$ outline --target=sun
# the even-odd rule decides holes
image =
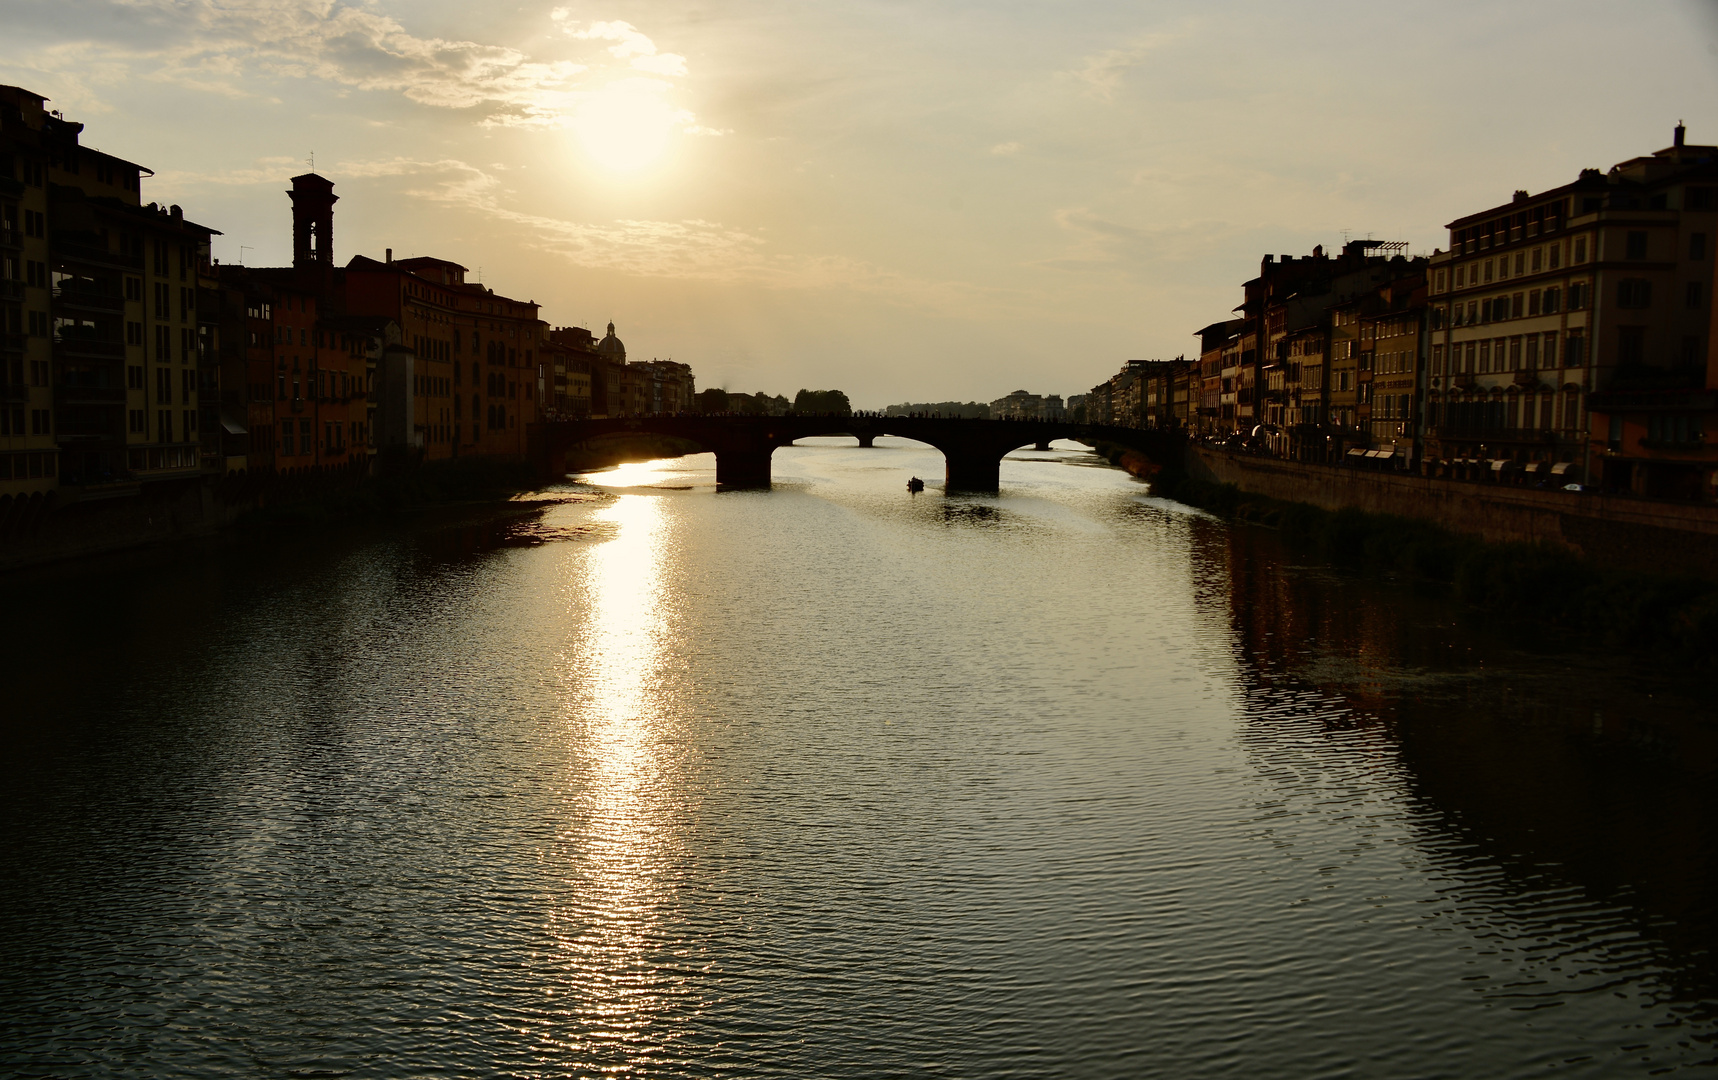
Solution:
[[[587,153],[606,169],[621,173],[637,172],[662,157],[679,122],[679,113],[660,96],[664,85],[654,80],[638,79],[613,83],[587,97],[579,106],[570,124]]]

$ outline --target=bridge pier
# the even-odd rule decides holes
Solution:
[[[859,447],[864,448],[873,448],[874,444],[875,434],[855,434]]]
[[[977,451],[952,451],[944,448],[946,470],[945,475],[945,492],[957,492],[995,493],[999,490],[1001,455],[993,452]]]
[[[1034,447],[1034,451],[1051,451],[1050,440],[1046,438],[1041,438],[1036,443]]]
[[[716,479],[719,488],[732,490],[743,489],[768,489],[771,485],[771,459],[774,448],[768,445],[759,447],[737,447],[716,450]]]

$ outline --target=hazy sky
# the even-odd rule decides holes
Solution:
[[[1369,235],[1432,250],[1450,219],[1665,146],[1679,117],[1695,141],[1718,142],[1718,1],[1381,4],[1375,2],[1021,3],[618,0],[505,4],[281,0],[0,0],[0,81],[25,85],[86,126],[86,142],[156,170],[143,193],[221,231],[216,257],[279,266],[291,252],[286,182],[309,158],[337,184],[336,257],[431,254],[468,264],[498,291],[538,301],[552,323],[616,324],[632,358],[669,357],[692,364],[700,385],[791,393],[801,387],[846,389],[857,405],[1084,390],[1130,358],[1170,357],[1194,349],[1192,331],[1227,314],[1262,253],[1299,253]]]

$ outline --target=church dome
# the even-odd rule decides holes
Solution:
[[[607,325],[607,334],[596,346],[597,351],[602,354],[624,363],[626,356],[625,346],[615,334],[615,327],[611,320]]]

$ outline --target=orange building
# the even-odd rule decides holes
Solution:
[[[520,457],[526,452],[525,427],[539,418],[541,368],[540,343],[548,334],[535,302],[515,300],[465,280],[466,268],[451,261],[428,257],[393,261],[391,251],[384,261],[355,256],[336,280],[346,314],[387,318],[400,326],[401,342],[415,354],[416,366],[412,376],[413,431],[425,460],[439,460],[467,453]]]

